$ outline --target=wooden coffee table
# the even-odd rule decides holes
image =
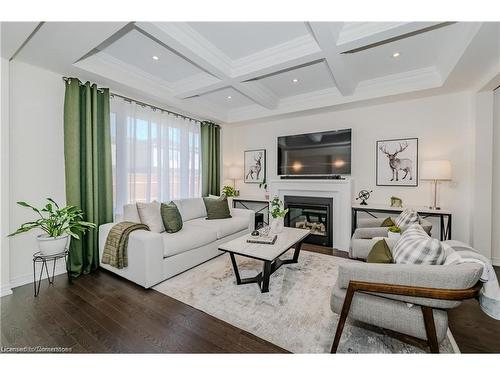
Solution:
[[[305,238],[309,235],[310,231],[305,229],[298,229],[285,227],[281,233],[279,233],[276,241],[273,245],[249,243],[245,241],[251,237],[249,233],[226,243],[219,245],[219,250],[229,253],[236,278],[237,285],[253,283],[258,283],[262,293],[269,292],[269,286],[270,276],[284,264],[297,263],[302,243]],[[248,278],[240,278],[238,267],[236,262],[235,255],[256,259],[264,262],[263,271],[254,277]],[[279,257],[293,247],[294,253],[292,258],[288,259],[280,259]]]

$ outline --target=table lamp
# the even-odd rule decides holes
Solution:
[[[434,185],[434,201],[433,206],[428,208],[438,210],[441,208],[437,206],[437,188],[438,182],[443,181],[447,181],[451,180],[451,165],[450,161],[446,160],[433,160],[431,161],[424,161],[422,166],[421,175],[421,180],[429,180],[433,181]]]
[[[233,181],[233,187],[236,188],[235,184],[237,179],[242,179],[243,175],[242,170],[240,167],[236,166],[232,166],[228,168],[228,179],[234,180]]]

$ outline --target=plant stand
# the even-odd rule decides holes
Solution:
[[[44,268],[46,273],[49,284],[50,285],[54,284],[55,273],[55,269],[56,263],[58,259],[64,258],[69,281],[71,284],[71,276],[69,266],[69,251],[65,249],[65,251],[57,254],[51,255],[44,255],[39,252],[33,253],[33,265],[34,295],[36,298],[39,294]],[[41,268],[37,283],[36,274],[36,264],[41,262]],[[49,265],[48,263],[52,261],[53,262],[52,267],[52,277],[50,277],[48,269]]]

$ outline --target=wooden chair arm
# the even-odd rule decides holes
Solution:
[[[351,293],[357,292],[380,293],[399,295],[403,296],[418,297],[446,300],[463,300],[477,297],[482,286],[482,282],[478,281],[473,287],[465,289],[447,289],[411,286],[369,282],[350,280],[347,293],[350,294],[348,289],[351,289]]]

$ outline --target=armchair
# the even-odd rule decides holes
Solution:
[[[407,335],[427,343],[432,353],[439,353],[439,343],[445,338],[448,325],[447,310],[457,307],[461,300],[477,297],[482,284],[479,280],[483,267],[477,263],[467,263],[446,266],[434,265],[382,264],[371,264],[360,262],[351,262],[340,265],[338,278],[331,297],[331,309],[340,316],[331,352],[336,354],[347,317]]]

